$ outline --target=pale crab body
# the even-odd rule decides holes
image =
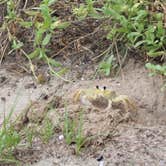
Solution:
[[[100,109],[108,109],[110,108],[119,109],[123,110],[127,112],[134,111],[136,110],[135,104],[128,96],[124,95],[117,95],[115,91],[107,89],[106,88],[102,89],[97,88],[95,89],[83,89],[77,90],[74,94],[73,99],[75,103],[76,103],[80,102],[81,104],[86,106],[93,107]]]
[[[82,90],[77,90],[74,94],[73,98],[75,103],[78,102],[79,102],[84,105],[86,106],[90,106],[99,107],[100,109],[102,108],[106,108],[110,106],[111,100],[114,95],[115,97],[115,92],[106,90],[94,89],[80,89]]]

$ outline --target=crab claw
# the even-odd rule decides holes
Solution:
[[[119,95],[121,96],[118,96],[113,99],[112,100],[112,107],[116,109],[121,109],[127,112],[135,112],[136,111],[136,107],[134,103],[135,102],[131,100],[128,96],[124,95]]]

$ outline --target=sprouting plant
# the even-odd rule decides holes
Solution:
[[[81,111],[79,118],[78,125],[76,126],[78,126],[75,139],[76,143],[76,154],[79,154],[81,149],[84,145],[86,143],[86,139],[84,135],[83,134],[83,115]]]
[[[54,127],[51,121],[47,118],[45,120],[44,118],[43,127],[41,129],[41,138],[44,143],[48,143],[48,142],[53,135],[54,133]]]
[[[12,151],[20,141],[20,137],[19,133],[16,132],[13,127],[9,126],[11,127],[3,126],[0,132],[0,153],[1,155],[5,155],[6,153],[11,154]]]
[[[65,111],[65,115],[64,124],[63,132],[65,140],[65,141],[69,146],[73,141],[75,132],[74,134],[74,132],[75,124],[73,123],[75,123],[73,119],[70,118],[67,111]]]
[[[9,119],[10,121],[10,117],[8,115],[4,120],[2,126],[2,128],[0,130],[0,163],[2,160],[2,164],[3,162],[6,163],[17,163],[17,162],[13,156],[12,153],[15,148],[19,143],[21,139],[21,138],[20,134],[16,131],[15,131],[14,127],[10,124]]]
[[[83,133],[83,116],[82,111],[80,114],[78,119],[73,119],[68,116],[68,112],[66,110],[65,114],[64,127],[63,132],[65,140],[65,141],[69,146],[72,143],[76,144],[75,145],[75,150],[76,154],[79,154],[81,150],[81,149],[85,144],[87,140],[84,136]]]
[[[9,114],[5,115],[4,118],[2,125],[0,129],[0,163],[4,163],[18,164],[19,162],[15,159],[13,155],[13,151],[20,142],[21,141],[21,137],[20,133],[16,131],[12,123],[11,122],[11,118],[15,109],[17,101],[18,101],[19,93],[18,93],[11,108],[9,112]]]
[[[25,130],[25,133],[27,141],[30,147],[32,147],[33,140],[35,137],[36,133],[35,132],[35,128],[31,128],[27,127]]]

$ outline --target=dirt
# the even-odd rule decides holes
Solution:
[[[71,95],[73,92],[79,89],[92,88],[98,85],[101,87],[105,86],[109,89],[113,89],[119,94],[126,95],[133,99],[136,103],[138,114],[136,122],[126,122],[119,124],[113,132],[109,125],[107,124],[105,129],[103,129],[103,123],[110,118],[100,112],[86,113],[86,116],[91,118],[91,125],[85,124],[84,130],[89,132],[90,131],[96,132],[103,131],[105,135],[104,137],[98,137],[95,141],[88,144],[82,151],[81,155],[76,157],[74,150],[74,145],[68,146],[63,141],[58,139],[62,132],[58,131],[50,141],[48,145],[44,145],[37,142],[34,143],[33,150],[31,153],[26,151],[20,152],[22,156],[21,160],[25,163],[32,163],[33,166],[55,165],[62,166],[81,166],[85,165],[90,166],[98,165],[100,163],[95,159],[102,155],[104,158],[104,166],[121,165],[166,165],[166,101],[166,92],[161,90],[163,82],[161,76],[149,77],[143,64],[139,63],[135,60],[130,60],[123,69],[119,76],[115,78],[101,78],[93,79],[95,66],[87,69],[85,65],[83,70],[78,67],[66,74],[64,77],[75,81],[71,83],[65,83],[57,78],[53,77],[48,82],[43,85],[36,84],[32,76],[24,75],[20,76],[11,72],[9,72],[3,67],[0,72],[0,95],[1,99],[0,106],[0,122],[2,123],[4,115],[4,109],[6,114],[8,114],[16,98],[15,110],[14,114],[17,115],[23,110],[31,100],[40,102],[43,95],[55,95],[60,96],[65,100],[72,100]],[[70,113],[74,114],[75,107],[71,104],[68,108]],[[77,71],[81,71],[79,76]],[[61,113],[63,115],[64,108]]]

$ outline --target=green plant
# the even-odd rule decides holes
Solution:
[[[104,21],[103,27],[108,31],[107,38],[112,41],[111,47],[112,47],[111,52],[115,55],[117,55],[117,60],[121,68],[120,56],[119,51],[125,48],[129,49],[133,48],[138,50],[142,54],[153,58],[166,56],[166,30],[164,26],[165,25],[164,18],[164,13],[165,9],[164,5],[164,1],[161,0],[156,2],[146,0],[142,1],[134,0],[107,0],[101,3],[100,7],[96,8],[92,4],[91,6],[93,13],[98,13],[98,18],[108,20],[107,25]],[[92,15],[89,15],[87,11],[88,11],[87,2],[85,4],[74,10],[74,14],[78,16],[82,16],[82,18],[89,16],[96,17]],[[105,62],[101,62],[99,66],[106,75],[108,75],[112,66],[108,63],[104,61]],[[160,10],[157,9],[160,8]],[[110,59],[111,62],[111,56]],[[104,55],[106,54],[101,54]]]
[[[74,132],[75,134],[74,130],[75,126],[74,122],[75,123],[73,119],[69,118],[68,112],[66,111],[65,110],[65,114],[64,125],[63,132],[65,140],[65,142],[69,145],[73,142],[74,136]]]
[[[38,11],[31,11],[25,12],[29,15],[34,17],[35,18],[39,16],[40,16],[38,21],[38,19],[34,19],[34,30],[35,34],[34,45],[34,51],[27,55],[30,59],[37,58],[44,60],[48,65],[51,73],[51,74],[55,75],[66,81],[63,77],[59,76],[61,75],[59,74],[53,70],[52,66],[57,67],[61,67],[61,64],[53,59],[48,57],[48,55],[47,55],[50,50],[47,47],[49,44],[51,40],[52,35],[54,34],[54,30],[57,29],[63,29],[69,26],[69,22],[62,22],[55,17],[52,16],[52,11],[50,7],[51,5],[54,1],[43,0],[40,4],[38,8],[35,9]],[[60,74],[63,71],[59,71]]]
[[[164,83],[161,89],[163,92],[166,88],[166,78],[165,80],[166,76],[166,65],[165,64],[161,65],[149,63],[148,63],[145,65],[148,70],[150,70],[150,74],[148,75],[153,76],[155,76],[153,75],[159,74],[163,76],[164,76]]]
[[[103,72],[106,76],[109,76],[112,69],[116,69],[115,68],[117,65],[114,63],[115,59],[113,55],[112,54],[109,58],[108,56],[108,59],[104,60],[101,62],[100,61],[99,67],[99,71]]]
[[[82,112],[80,113],[82,114],[80,114],[78,119],[73,119],[69,118],[68,113],[66,110],[65,114],[64,127],[63,131],[65,140],[68,145],[72,144],[70,143],[75,143],[75,150],[76,154],[79,154],[81,150],[81,149],[85,144],[87,140],[84,136],[83,133],[83,119]]]
[[[13,126],[11,125],[9,121],[13,110],[11,110],[10,114],[6,117],[5,118],[3,122],[2,127],[0,130],[0,161],[8,163],[17,163],[17,162],[13,156],[12,153],[15,148],[19,143],[21,139],[21,138],[20,134],[16,131],[15,130]]]
[[[83,147],[87,140],[84,136],[83,133],[83,116],[82,111],[79,117],[78,126],[75,138],[76,146],[76,154],[79,154],[82,147]]]
[[[5,20],[1,28],[5,33],[6,30],[8,39],[11,44],[11,50],[7,53],[10,54],[15,51],[18,52],[18,51],[22,53],[27,58],[30,63],[30,70],[32,71],[33,75],[37,81],[38,78],[35,73],[35,71],[31,60],[35,58],[36,58],[40,59],[44,61],[48,64],[50,71],[50,73],[64,80],[65,81],[69,81],[65,79],[60,75],[66,71],[59,62],[56,61],[48,56],[50,49],[48,49],[52,36],[55,32],[55,29],[60,30],[64,29],[70,25],[70,23],[68,22],[63,22],[56,17],[52,16],[52,12],[51,5],[55,3],[57,1],[55,0],[42,0],[39,5],[39,7],[36,7],[29,10],[25,10],[23,9],[24,14],[26,14],[26,18],[22,16],[18,10],[18,7],[20,2],[16,2],[13,0],[3,1],[3,3],[7,3],[7,14],[5,18]],[[19,31],[20,27],[21,28],[27,29],[28,32],[30,28],[31,30],[34,34],[33,46],[33,50],[30,52],[28,49],[27,53],[24,49],[24,43],[25,43],[21,37],[20,36],[18,37],[16,32]],[[55,67],[59,67],[61,71],[56,71],[52,68]]]
[[[17,16],[16,9],[16,4],[13,0],[9,0],[8,2],[7,0],[7,14],[6,18],[11,21],[12,20],[16,20]]]
[[[18,98],[20,94],[21,93],[18,93],[10,110],[8,115],[5,115],[5,111],[4,114],[4,119],[2,125],[0,129],[0,163],[9,164],[9,163],[13,164],[19,164],[19,162],[15,159],[13,155],[13,151],[20,142],[21,141],[21,137],[20,133],[17,132],[14,128],[14,127],[10,121],[16,106],[17,100],[18,102]]]
[[[152,4],[152,2],[145,1],[145,2],[132,1],[128,0],[127,1],[121,0],[119,0],[115,2],[113,0],[104,5],[101,11],[102,11],[105,16],[110,17],[113,23],[110,28],[112,28],[107,37],[108,39],[113,40],[115,37],[117,41],[118,40],[122,41],[132,47],[139,49],[146,52],[148,56],[153,57],[165,55],[165,51],[166,35],[166,31],[163,24],[162,20],[164,16],[162,12],[151,13],[151,11],[147,10],[147,6]]]
[[[34,126],[33,128],[26,127],[28,128],[25,129],[25,133],[26,139],[29,145],[29,147],[32,147],[33,139],[34,139],[36,134]]]
[[[81,4],[79,7],[75,7],[73,10],[73,12],[79,19],[83,19],[87,17],[88,16],[96,16],[97,13],[93,6],[95,1],[93,0],[85,0],[85,4]]]
[[[149,69],[151,73],[150,76],[157,75],[155,74],[160,74],[164,76],[166,76],[166,65],[157,65],[150,63],[148,63],[145,65],[147,69]]]
[[[54,133],[54,128],[52,123],[47,117],[45,120],[44,118],[43,126],[41,130],[41,138],[44,143],[48,143],[48,142],[53,135]]]
[[[6,155],[12,154],[12,150],[17,146],[20,141],[20,136],[18,132],[16,132],[12,126],[8,127],[4,124],[0,132],[0,152],[1,156]]]

